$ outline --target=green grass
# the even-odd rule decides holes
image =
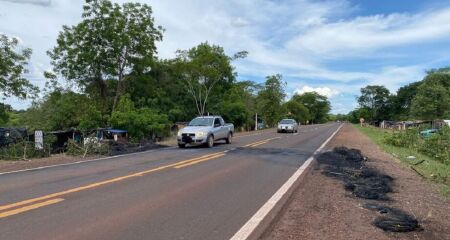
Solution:
[[[384,151],[390,154],[400,160],[405,165],[414,167],[417,171],[427,179],[440,185],[439,188],[441,193],[446,197],[450,197],[450,166],[430,157],[420,153],[417,150],[409,148],[398,147],[386,144],[384,141],[385,137],[393,132],[390,130],[385,130],[373,127],[362,127],[357,124],[353,125],[364,134],[374,141]],[[416,159],[409,159],[408,156],[414,156]],[[425,160],[421,163],[416,165],[415,164],[421,162],[419,161]]]

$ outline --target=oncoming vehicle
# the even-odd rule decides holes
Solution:
[[[187,144],[192,145],[201,145],[206,144],[207,147],[213,147],[215,141],[220,140],[224,140],[228,144],[232,143],[232,139],[234,132],[234,125],[225,123],[222,117],[218,116],[207,116],[203,117],[199,117],[195,118],[184,128],[178,131],[177,138],[178,146],[183,149]]]
[[[298,132],[298,123],[293,119],[282,119],[278,124],[277,131],[278,133],[285,132],[290,132],[294,133]]]

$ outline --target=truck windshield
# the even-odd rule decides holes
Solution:
[[[212,126],[213,120],[213,118],[196,118],[192,120],[188,125],[189,126]]]

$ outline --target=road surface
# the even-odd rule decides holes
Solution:
[[[298,134],[278,134],[273,131],[254,132],[234,138],[232,144],[218,144],[212,149],[198,147],[185,149],[171,148],[160,149],[148,152],[101,160],[0,175],[0,239],[10,240],[21,239],[166,239],[230,239],[252,216],[287,180],[340,125],[334,124],[324,125],[300,126]]]

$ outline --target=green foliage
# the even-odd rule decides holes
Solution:
[[[221,92],[226,89],[228,89],[235,80],[234,70],[231,64],[232,58],[226,55],[222,47],[215,45],[211,45],[206,42],[199,45],[188,50],[180,51],[182,50],[177,51],[176,65],[178,74],[183,81],[183,85],[186,90],[194,100],[198,115],[203,116],[207,111],[207,103],[218,99],[222,96]]]
[[[443,185],[443,189],[448,189],[450,185],[450,164],[446,164],[443,162],[431,156],[421,153],[418,148],[402,147],[396,146],[386,143],[386,139],[392,134],[392,132],[373,127],[362,127],[358,125],[353,125],[365,134],[381,147],[382,150],[393,155],[405,164],[412,166],[425,177],[430,180],[434,182],[446,184],[447,185]],[[415,156],[415,159],[410,159],[409,156]]]
[[[307,109],[309,114],[307,120],[311,123],[323,123],[328,121],[328,115],[331,108],[328,100],[326,96],[321,95],[315,92],[307,92],[300,95],[297,94],[292,97],[292,101],[300,103]]]
[[[284,88],[286,84],[282,79],[282,75],[276,74],[278,75],[267,76],[265,83],[262,88],[258,93],[257,100],[257,107],[258,111],[264,120],[269,126],[273,126],[279,121],[283,114],[282,103],[286,95]]]
[[[185,89],[184,82],[177,72],[177,67],[174,61],[156,61],[152,63],[150,72],[140,75],[134,75],[126,79],[126,92],[137,108],[141,108],[145,107],[157,110],[159,112],[167,113],[170,121],[172,122],[181,121],[188,121],[197,114],[197,110],[194,108],[195,104],[188,92]]]
[[[328,118],[330,122],[331,121],[349,121],[348,115],[344,114],[329,114]]]
[[[432,73],[425,78],[423,82],[418,88],[417,93],[414,97],[412,101],[411,114],[415,117],[425,120],[443,119],[450,118],[450,74],[446,73]]]
[[[23,73],[24,74],[28,72],[26,68],[27,63],[32,53],[31,49],[26,48],[19,52],[16,49],[19,42],[16,38],[10,38],[6,35],[0,34],[0,92],[5,96],[15,96],[19,98],[24,99],[28,97],[33,97],[38,93],[38,88],[31,84],[28,80],[23,77]]]
[[[447,68],[437,69],[433,69],[427,72],[427,76],[422,81],[414,82],[400,88],[395,95],[390,95],[388,90],[384,87],[380,86],[368,86],[361,89],[361,96],[357,98],[361,109],[368,110],[368,115],[357,110],[349,113],[349,118],[353,122],[357,122],[354,115],[364,115],[367,121],[395,120],[402,121],[414,119],[423,120],[427,120],[446,119],[450,118],[450,74]]]
[[[251,129],[254,125],[254,119],[253,119],[256,109],[255,110],[256,102],[256,92],[259,86],[252,82],[248,81],[234,83],[231,88],[224,97],[223,102],[220,103],[218,107],[218,112],[223,116],[226,121],[234,124],[236,128],[243,127],[247,129]]]
[[[360,107],[368,110],[370,114],[366,120],[367,121],[374,121],[385,120],[390,118],[390,93],[388,89],[383,86],[373,85],[369,85],[361,89],[361,96],[357,98]]]
[[[294,98],[284,104],[287,113],[287,117],[295,119],[298,122],[304,124],[310,119],[311,119],[310,113],[308,108],[307,108],[300,102],[298,98],[296,99],[295,100]]]
[[[70,139],[68,140],[66,154],[74,156],[80,156],[85,157],[91,155],[109,155],[111,151],[111,146],[107,143],[103,143],[91,142],[83,144],[80,144]]]
[[[55,136],[51,135],[44,135],[44,144],[43,149],[35,149],[35,143],[31,141],[23,140],[22,139],[16,142],[0,148],[0,160],[26,160],[32,158],[36,158],[49,157],[51,153],[52,145],[56,140]]]
[[[402,87],[398,90],[396,95],[391,98],[392,104],[392,114],[395,120],[409,120],[410,112],[411,112],[412,102],[413,99],[416,95],[419,87],[422,83],[421,81],[419,82],[415,82]]]
[[[163,114],[159,114],[153,110],[148,108],[144,108],[136,109],[133,102],[130,99],[128,95],[124,95],[121,99],[116,109],[112,114],[110,121],[111,125],[115,128],[123,129],[127,130],[132,138],[139,140],[152,137],[153,136],[163,136],[167,135],[168,127],[169,122],[167,116]]]
[[[81,88],[95,88],[103,99],[107,96],[107,86],[103,77],[112,78],[118,82],[113,104],[113,110],[119,97],[123,92],[123,80],[130,71],[148,71],[143,65],[153,60],[156,49],[155,42],[162,40],[162,27],[154,25],[154,20],[152,16],[152,10],[149,5],[137,3],[126,3],[122,5],[106,0],[87,0],[83,8],[82,21],[73,27],[64,26],[57,39],[57,46],[47,53],[51,57],[55,72],[60,74],[67,79],[76,82]]]
[[[10,113],[12,110],[11,106],[6,104],[0,103],[0,124],[4,125],[8,123],[10,118]]]
[[[444,127],[430,137],[425,138],[421,138],[419,134],[422,129],[416,128],[410,129],[403,131],[396,132],[386,136],[384,140],[385,143],[393,146],[414,149],[420,152],[445,164],[450,165],[450,127]]]
[[[419,151],[423,153],[440,161],[445,164],[450,165],[450,127],[444,127],[437,133],[428,138],[424,139],[423,143],[419,147]]]
[[[84,94],[80,94],[69,91],[63,92],[52,92],[39,102],[35,102],[30,109],[29,108],[23,117],[23,122],[30,130],[39,129],[50,131],[55,130],[65,130],[73,128],[77,128],[81,125],[81,129],[90,129],[103,126],[104,122],[99,110],[97,110],[94,102]]]
[[[412,128],[414,129],[408,129],[404,131],[402,131],[396,132],[390,135],[386,136],[385,141],[388,144],[399,147],[417,148],[419,145],[421,141],[419,133],[420,131],[416,128]]]

